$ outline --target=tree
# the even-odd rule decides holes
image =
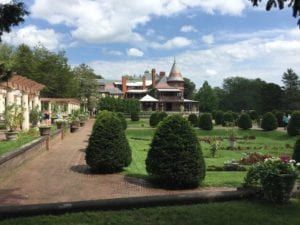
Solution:
[[[281,11],[287,4],[287,6],[292,8],[293,14],[293,15],[295,18],[300,15],[300,0],[266,0],[266,10],[268,11],[275,7],[275,8],[278,7]],[[252,2],[253,6],[258,6],[261,1],[262,0],[249,0]],[[300,20],[298,20],[298,24],[300,27]]]
[[[188,121],[180,115],[171,115],[162,121],[155,133],[146,160],[146,170],[153,180],[163,186],[176,189],[179,188],[193,188],[198,186],[205,177],[205,163],[199,141],[193,129]]]
[[[285,109],[294,110],[296,110],[300,108],[300,81],[298,76],[292,69],[288,69],[287,72],[284,73],[282,77],[282,82],[284,83],[283,92],[284,90],[283,103]]]
[[[261,124],[261,128],[266,131],[270,131],[275,130],[279,127],[278,126],[277,120],[273,113],[269,112],[267,114],[266,112],[263,116]]]
[[[199,128],[203,129],[204,130],[212,130],[213,128],[212,117],[210,113],[206,113],[202,114],[199,118]]]
[[[98,91],[97,93],[98,86],[96,82],[95,83],[96,75],[93,69],[88,66],[88,65],[84,64],[80,64],[80,65],[74,68],[73,71],[77,84],[78,89],[77,90],[77,96],[87,107],[89,111],[91,111],[96,107],[97,103],[97,102],[93,100],[96,98]]]
[[[282,102],[283,92],[280,86],[276,84],[272,83],[267,83],[263,85],[261,89],[261,94],[262,112],[267,112],[271,111],[275,109],[281,109],[282,107]]]
[[[205,81],[200,89],[196,95],[196,100],[199,101],[200,106],[200,110],[204,112],[211,112],[217,109],[218,107],[218,98],[214,90],[208,83],[209,82]]]
[[[184,98],[187,99],[194,99],[196,85],[189,79],[188,78],[184,78]]]
[[[25,45],[26,44],[22,44],[17,47],[12,56],[11,62],[13,71],[18,73],[20,75],[25,76],[29,78],[34,79],[33,74],[34,69],[33,67],[34,63],[33,58],[33,53],[29,46]]]
[[[290,120],[289,121],[287,129],[288,134],[291,136],[295,136],[300,134],[300,111],[295,111],[292,115]]]
[[[16,0],[14,0],[6,4],[0,3],[0,43],[1,41],[1,37],[3,34],[3,32],[10,32],[12,26],[16,26],[23,22],[24,22],[24,17],[30,13],[26,10],[24,3]]]
[[[238,127],[244,130],[248,130],[248,129],[252,128],[252,121],[249,115],[245,113],[243,114],[242,114],[238,120]]]

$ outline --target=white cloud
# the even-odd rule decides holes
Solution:
[[[192,43],[192,41],[184,37],[174,37],[174,38],[169,40],[164,43],[154,43],[150,44],[150,47],[157,49],[163,49],[167,50],[179,48],[182,48],[190,46]]]
[[[3,37],[2,38],[5,43],[11,44],[16,46],[21,44],[25,44],[31,47],[33,47],[39,44],[43,45],[45,47],[50,50],[55,50],[62,47],[66,47],[67,46],[63,44],[63,35],[55,32],[53,29],[40,29],[33,25],[30,25],[23,28],[16,30],[11,31],[13,32],[8,33],[4,33]]]
[[[92,0],[36,0],[30,9],[32,17],[45,20],[52,24],[63,24],[71,28],[71,33],[75,38],[89,42],[99,43],[116,42],[132,42],[143,41],[143,38],[135,30],[138,26],[143,25],[150,21],[153,16],[172,16],[186,11],[187,9],[194,8],[200,9],[208,13],[214,13],[218,12],[222,14],[236,15],[240,15],[245,8],[247,4],[245,0],[166,0],[154,0],[144,1],[128,0],[124,1],[116,0],[100,0],[96,1]]]
[[[176,56],[177,63],[182,72],[183,76],[187,77],[194,81],[198,87],[201,86],[204,80],[208,80],[211,85],[216,86],[221,85],[224,78],[231,76],[240,76],[250,78],[260,78],[270,82],[281,84],[281,77],[284,71],[288,68],[292,68],[298,73],[300,73],[300,57],[297,57],[300,47],[300,40],[297,34],[292,30],[286,29],[272,37],[262,38],[254,38],[246,39],[233,43],[210,46],[206,49],[200,50],[189,50]],[[161,57],[153,59],[117,61],[113,62],[103,61],[94,61],[89,64],[98,72],[108,78],[120,79],[122,74],[135,74],[142,73],[147,69],[155,68],[159,71],[169,71],[172,64],[173,58],[169,57]],[[252,37],[251,32],[248,37]]]
[[[198,30],[194,27],[190,25],[185,25],[181,27],[180,31],[185,33],[192,32],[197,32]]]
[[[127,55],[130,56],[137,57],[141,57],[145,54],[140,50],[135,48],[131,48],[127,51]]]
[[[210,45],[214,43],[214,36],[212,35],[206,35],[202,36],[202,41],[205,43]]]
[[[7,4],[8,3],[12,1],[10,0],[0,0],[0,4]]]

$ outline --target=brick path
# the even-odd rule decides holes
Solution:
[[[91,119],[87,124],[76,133],[70,134],[62,141],[52,146],[51,150],[42,153],[24,165],[12,172],[11,176],[4,180],[0,180],[0,205],[16,205],[59,202],[104,199],[139,196],[174,194],[192,192],[226,191],[234,189],[226,188],[205,188],[187,191],[169,191],[150,187],[141,180],[127,177],[121,174],[107,175],[94,175],[88,173],[84,158],[84,152],[92,126],[93,122]]]

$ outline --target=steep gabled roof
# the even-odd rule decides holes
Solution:
[[[144,96],[144,97],[140,99],[140,102],[158,102],[158,100],[149,95],[148,95]]]
[[[161,78],[155,87],[155,88],[160,89],[171,89],[174,87],[172,87],[167,83],[168,81],[166,76],[165,76]]]

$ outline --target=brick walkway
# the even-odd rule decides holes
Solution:
[[[0,182],[0,205],[18,205],[44,203],[104,199],[139,196],[174,194],[192,192],[226,191],[233,190],[229,188],[205,188],[187,191],[169,191],[151,187],[141,180],[134,178],[127,177],[121,174],[107,175],[94,175],[88,173],[84,158],[85,154],[84,152],[92,126],[93,121],[91,120],[82,128],[76,133],[70,134],[61,142],[53,146],[50,151],[42,153],[24,165],[12,172],[11,176]]]

